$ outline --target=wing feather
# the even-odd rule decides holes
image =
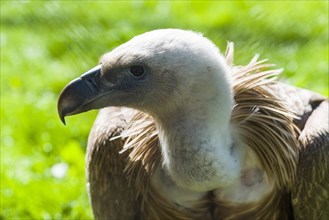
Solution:
[[[121,153],[125,140],[122,138],[116,138],[112,140],[112,138],[119,136],[126,126],[135,110],[120,108],[105,108],[100,111],[91,131],[89,136],[86,163],[89,195],[94,215],[96,219],[138,219],[139,202],[136,199],[137,192],[134,187],[130,187],[128,179],[124,171],[128,159],[129,151]]]

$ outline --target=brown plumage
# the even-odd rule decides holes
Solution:
[[[151,115],[141,111],[120,107],[112,107],[101,109],[89,137],[87,155],[87,168],[89,193],[94,214],[97,219],[264,219],[325,219],[329,218],[329,182],[329,133],[328,129],[329,103],[327,99],[312,92],[277,82],[274,78],[282,71],[269,69],[272,65],[266,63],[266,60],[258,61],[256,56],[247,66],[233,66],[233,44],[230,43],[225,56],[227,65],[231,66],[233,94],[233,103],[230,123],[234,129],[240,145],[247,149],[245,164],[238,178],[238,182],[226,187],[220,187],[196,193],[194,191],[176,184],[163,166],[163,156],[159,139],[159,128]],[[238,186],[236,195],[234,185]],[[177,197],[184,196],[184,201]]]

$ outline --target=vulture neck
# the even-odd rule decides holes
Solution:
[[[162,153],[164,167],[168,174],[177,185],[187,189],[201,192],[223,187],[230,185],[239,177],[241,168],[241,150],[234,138],[230,124],[230,120],[233,102],[232,91],[229,85],[221,85],[217,83],[210,83],[214,86],[207,87],[205,91],[193,97],[189,97],[187,102],[181,102],[175,110],[167,111],[159,117],[155,117],[157,122]]]

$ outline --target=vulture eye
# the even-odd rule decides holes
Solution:
[[[140,77],[144,75],[145,71],[143,67],[141,66],[131,66],[129,70],[132,75],[136,77]]]

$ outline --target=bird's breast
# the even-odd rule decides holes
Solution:
[[[210,208],[211,201],[209,196],[209,192],[197,192],[182,188],[175,184],[171,178],[166,173],[160,165],[156,170],[154,174],[151,178],[151,188],[155,190],[167,204],[175,209],[179,212],[185,214],[193,219],[202,219],[206,220],[211,219],[211,212]]]

